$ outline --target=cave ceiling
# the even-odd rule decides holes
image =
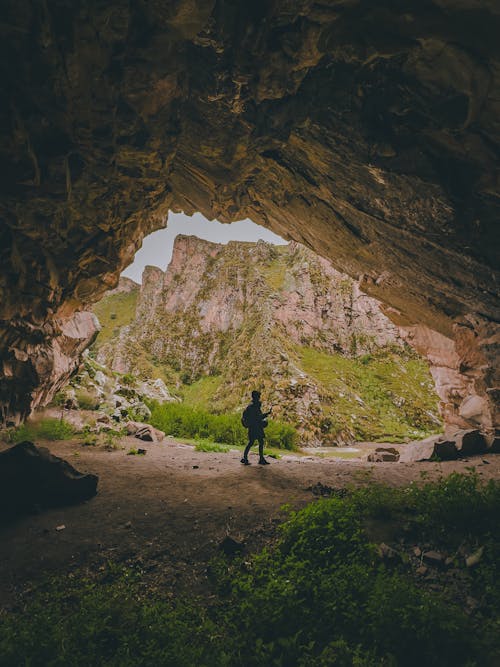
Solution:
[[[500,321],[498,292],[500,179],[500,4],[495,0],[341,1],[265,0],[94,0],[3,0],[0,9],[0,173],[0,358],[4,363],[0,387],[0,403],[22,403],[42,376],[31,361],[41,351],[50,366],[50,346],[68,318],[116,284],[120,272],[132,259],[144,236],[164,224],[169,210],[200,213],[227,222],[247,217],[330,258],[336,267],[359,279],[364,290],[384,302],[405,323],[421,323],[449,337],[457,320],[487,325]]]

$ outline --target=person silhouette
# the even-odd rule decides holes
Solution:
[[[264,447],[264,429],[267,424],[266,418],[271,414],[271,410],[264,414],[261,409],[260,392],[256,391],[251,392],[252,401],[247,407],[243,413],[242,424],[248,428],[248,443],[245,449],[241,463],[245,465],[250,465],[248,458],[249,451],[256,439],[259,444],[259,464],[264,465],[269,465],[269,463],[264,457],[263,449]]]

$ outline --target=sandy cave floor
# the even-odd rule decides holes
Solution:
[[[91,472],[99,475],[98,495],[88,502],[71,507],[49,510],[22,518],[0,530],[0,606],[10,606],[50,575],[69,575],[77,569],[95,573],[104,570],[108,561],[136,566],[145,573],[149,584],[175,594],[187,589],[200,593],[206,590],[207,566],[211,558],[218,553],[221,540],[227,535],[244,542],[246,552],[251,552],[275,536],[277,524],[286,516],[281,507],[286,503],[297,509],[317,498],[310,488],[318,483],[337,488],[374,481],[403,485],[423,479],[433,479],[474,466],[482,479],[500,478],[500,455],[473,456],[464,461],[411,463],[369,463],[358,460],[286,456],[268,466],[259,466],[255,455],[250,459],[255,464],[247,467],[240,465],[241,452],[217,453],[196,452],[193,447],[168,438],[159,444],[143,443],[131,437],[121,439],[121,448],[110,452],[96,447],[84,447],[75,441],[45,443],[53,453],[66,459],[82,472]],[[130,456],[125,452],[140,446],[147,450],[146,456]]]

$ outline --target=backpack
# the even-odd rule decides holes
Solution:
[[[245,428],[249,428],[250,424],[249,415],[249,407],[251,406],[247,406],[243,412],[241,419],[241,423]]]

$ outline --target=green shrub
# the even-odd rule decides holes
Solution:
[[[62,407],[66,403],[67,397],[66,393],[63,391],[58,391],[54,396],[51,402],[51,405],[57,407]]]
[[[159,404],[155,402],[148,403],[152,413],[150,423],[166,433],[173,436],[197,439],[208,439],[214,442],[235,446],[241,446],[247,443],[247,430],[241,425],[240,414],[231,414],[217,415],[182,404],[174,403]],[[272,447],[291,450],[296,449],[297,433],[291,425],[276,421],[270,420],[265,432],[267,444]]]
[[[75,432],[74,428],[70,423],[63,419],[51,418],[46,418],[39,421],[30,423],[26,423],[17,428],[9,432],[9,441],[17,443],[27,440],[34,441],[38,439],[57,440],[62,440],[71,438]]]
[[[195,451],[206,452],[226,453],[230,451],[230,446],[212,442],[207,440],[201,440],[196,443],[195,447]]]

